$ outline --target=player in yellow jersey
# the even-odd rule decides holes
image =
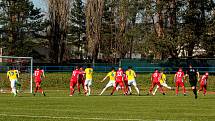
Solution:
[[[128,79],[128,93],[129,91],[131,95],[132,92],[131,87],[132,84],[134,86],[136,90],[138,95],[140,95],[139,90],[137,87],[136,80],[135,82],[136,75],[135,71],[131,69],[133,68],[130,66],[129,65],[127,72],[126,70],[126,74]]]
[[[111,72],[109,72],[106,76],[101,82],[105,82],[103,81],[105,80],[109,77],[110,80],[109,81],[105,87],[100,94],[101,96],[105,90],[109,87],[113,86],[113,88],[115,84],[115,80],[116,74],[114,66],[111,70]]]
[[[15,97],[17,94],[16,85],[18,82],[19,73],[18,70],[16,70],[14,68],[10,69],[7,73],[7,79],[8,77],[11,83],[11,86],[12,92],[14,95]]]
[[[166,82],[166,74],[162,71],[160,72],[161,76],[160,81],[161,86],[165,87],[169,89],[173,89],[173,88],[167,85]],[[159,87],[158,84],[157,86],[152,94],[155,95],[156,92]]]
[[[90,87],[92,84],[93,70],[94,69],[90,67],[92,66],[88,66],[85,70],[86,78],[84,85],[85,85],[86,95],[88,95],[88,97],[91,93],[91,88]]]

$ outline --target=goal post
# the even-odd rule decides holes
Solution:
[[[27,86],[29,86],[27,90],[26,89],[23,91],[27,92],[25,91],[32,93],[33,91],[33,57],[24,57],[8,56],[0,56],[0,68],[1,66],[0,70],[2,74],[2,72],[6,73],[10,66],[11,67],[17,67],[15,68],[19,71],[24,71],[22,72],[26,75],[23,76],[25,80],[24,81],[29,81]],[[24,63],[27,65],[22,65]],[[4,86],[4,84],[3,84],[0,86]],[[2,92],[2,87],[0,87],[1,89]],[[20,78],[22,78],[21,76]],[[1,81],[3,81],[2,79]],[[28,82],[24,82],[26,83]]]

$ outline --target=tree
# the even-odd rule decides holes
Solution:
[[[69,33],[71,33],[71,35],[69,39],[68,37],[68,41],[72,43],[72,46],[76,46],[78,49],[78,53],[77,51],[79,58],[83,58],[83,54],[82,49],[85,49],[86,39],[86,25],[84,4],[83,4],[82,0],[74,0],[72,4],[71,13],[69,29]]]
[[[17,1],[11,0],[1,0],[0,3],[0,11],[1,9],[0,16],[0,26],[2,26],[2,30],[4,34],[1,44],[2,47],[7,47],[3,50],[7,53],[4,53],[8,55],[23,56],[35,56],[39,54],[34,51],[35,46],[39,46],[40,44],[40,40],[36,39],[33,42],[32,38],[34,38],[34,35],[40,31],[44,29],[43,24],[43,15],[41,15],[40,10],[40,9],[34,7],[33,3],[28,0],[15,0]]]
[[[48,34],[50,53],[50,61],[53,63],[61,63],[67,59],[68,59],[67,41],[66,41],[68,30],[68,25],[70,9],[70,0],[48,0],[49,13],[50,29]]]

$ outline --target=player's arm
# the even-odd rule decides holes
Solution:
[[[198,69],[196,73],[197,75],[197,80],[201,79],[200,78],[200,75],[198,71]]]
[[[108,75],[107,75],[103,78],[103,80],[99,82],[103,82],[107,79]]]
[[[176,79],[177,75],[175,73],[174,78],[174,82],[176,82]]]
[[[136,73],[134,71],[134,76],[136,79]]]
[[[18,74],[21,73],[17,70],[16,69],[17,73],[17,77],[18,79],[20,75]]]
[[[45,74],[43,69],[42,71],[42,75],[45,79]]]
[[[9,70],[7,73],[7,78],[9,78]]]
[[[150,81],[153,82],[153,78],[152,75]]]

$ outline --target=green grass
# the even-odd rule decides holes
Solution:
[[[214,103],[215,99],[215,95],[209,93],[207,96],[203,96],[200,94],[198,99],[194,99],[194,97],[191,92],[188,92],[188,96],[174,96],[174,93],[170,91],[165,96],[158,94],[155,96],[145,96],[145,92],[141,91],[142,96],[121,96],[120,93],[117,93],[113,96],[107,96],[110,90],[104,93],[105,96],[85,96],[76,94],[72,97],[67,96],[69,94],[68,90],[58,90],[51,91],[47,90],[47,96],[45,97],[39,94],[34,97],[29,94],[23,94],[17,97],[14,97],[10,94],[0,94],[0,120],[3,121],[89,121],[115,121],[125,121],[142,120],[157,121],[161,120],[176,121],[184,121],[182,120],[191,121],[215,121],[215,108]]]

